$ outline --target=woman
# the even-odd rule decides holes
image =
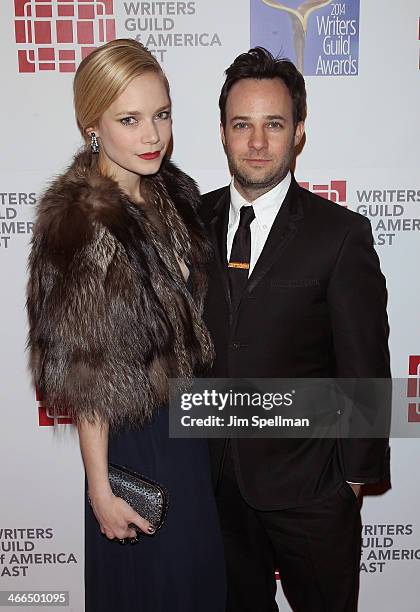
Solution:
[[[54,181],[39,203],[29,264],[28,309],[30,324],[29,343],[33,376],[49,407],[69,413],[77,424],[86,477],[85,530],[85,587],[87,612],[125,611],[158,612],[223,612],[225,595],[222,549],[210,480],[207,445],[203,440],[170,439],[168,433],[168,377],[189,377],[204,370],[213,358],[211,341],[200,317],[206,283],[204,271],[209,249],[195,211],[200,197],[194,182],[166,159],[171,142],[171,106],[168,83],[156,59],[140,44],[131,40],[116,40],[92,52],[80,65],[74,79],[74,100],[77,123],[87,144],[64,174]],[[142,537],[135,546],[117,544],[137,535],[131,524],[150,535],[155,529],[123,500],[112,493],[108,478],[108,461],[124,466],[158,482],[169,491],[169,507],[165,524],[153,537]]]

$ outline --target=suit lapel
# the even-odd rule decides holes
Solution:
[[[249,278],[244,291],[244,295],[251,292],[268,272],[281,253],[294,237],[297,231],[297,222],[304,217],[299,195],[299,187],[292,175],[292,181],[284,201],[277,215],[263,249]],[[212,239],[215,246],[215,257],[219,270],[227,302],[231,308],[229,282],[227,268],[227,237],[230,203],[230,192],[228,186],[214,205],[214,216],[210,221]]]
[[[292,181],[283,203],[276,217],[263,249],[249,278],[244,293],[250,293],[268,272],[281,253],[294,237],[297,231],[296,222],[303,217],[303,213],[299,197],[299,188],[293,176]]]
[[[227,272],[227,233],[229,217],[230,201],[230,192],[228,186],[214,206],[214,216],[210,223],[213,242],[215,246],[215,257],[219,270],[224,290],[225,296],[229,306],[231,302],[230,297],[229,282]]]

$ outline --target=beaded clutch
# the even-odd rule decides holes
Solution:
[[[168,493],[166,489],[156,482],[141,475],[123,466],[109,463],[109,480],[112,491],[117,496],[123,499],[143,518],[149,521],[156,531],[162,527],[166,516],[168,505]],[[128,526],[138,529],[133,523]]]

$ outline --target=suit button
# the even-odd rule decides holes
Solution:
[[[233,344],[232,342],[231,348],[232,346],[232,350],[239,350],[240,348],[240,343],[236,342],[234,342]]]

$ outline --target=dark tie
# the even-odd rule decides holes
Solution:
[[[235,310],[238,305],[245,287],[249,274],[251,247],[251,240],[250,225],[255,217],[253,206],[242,206],[240,210],[240,220],[239,225],[233,240],[230,258],[228,265],[228,269],[231,297],[232,309]]]

